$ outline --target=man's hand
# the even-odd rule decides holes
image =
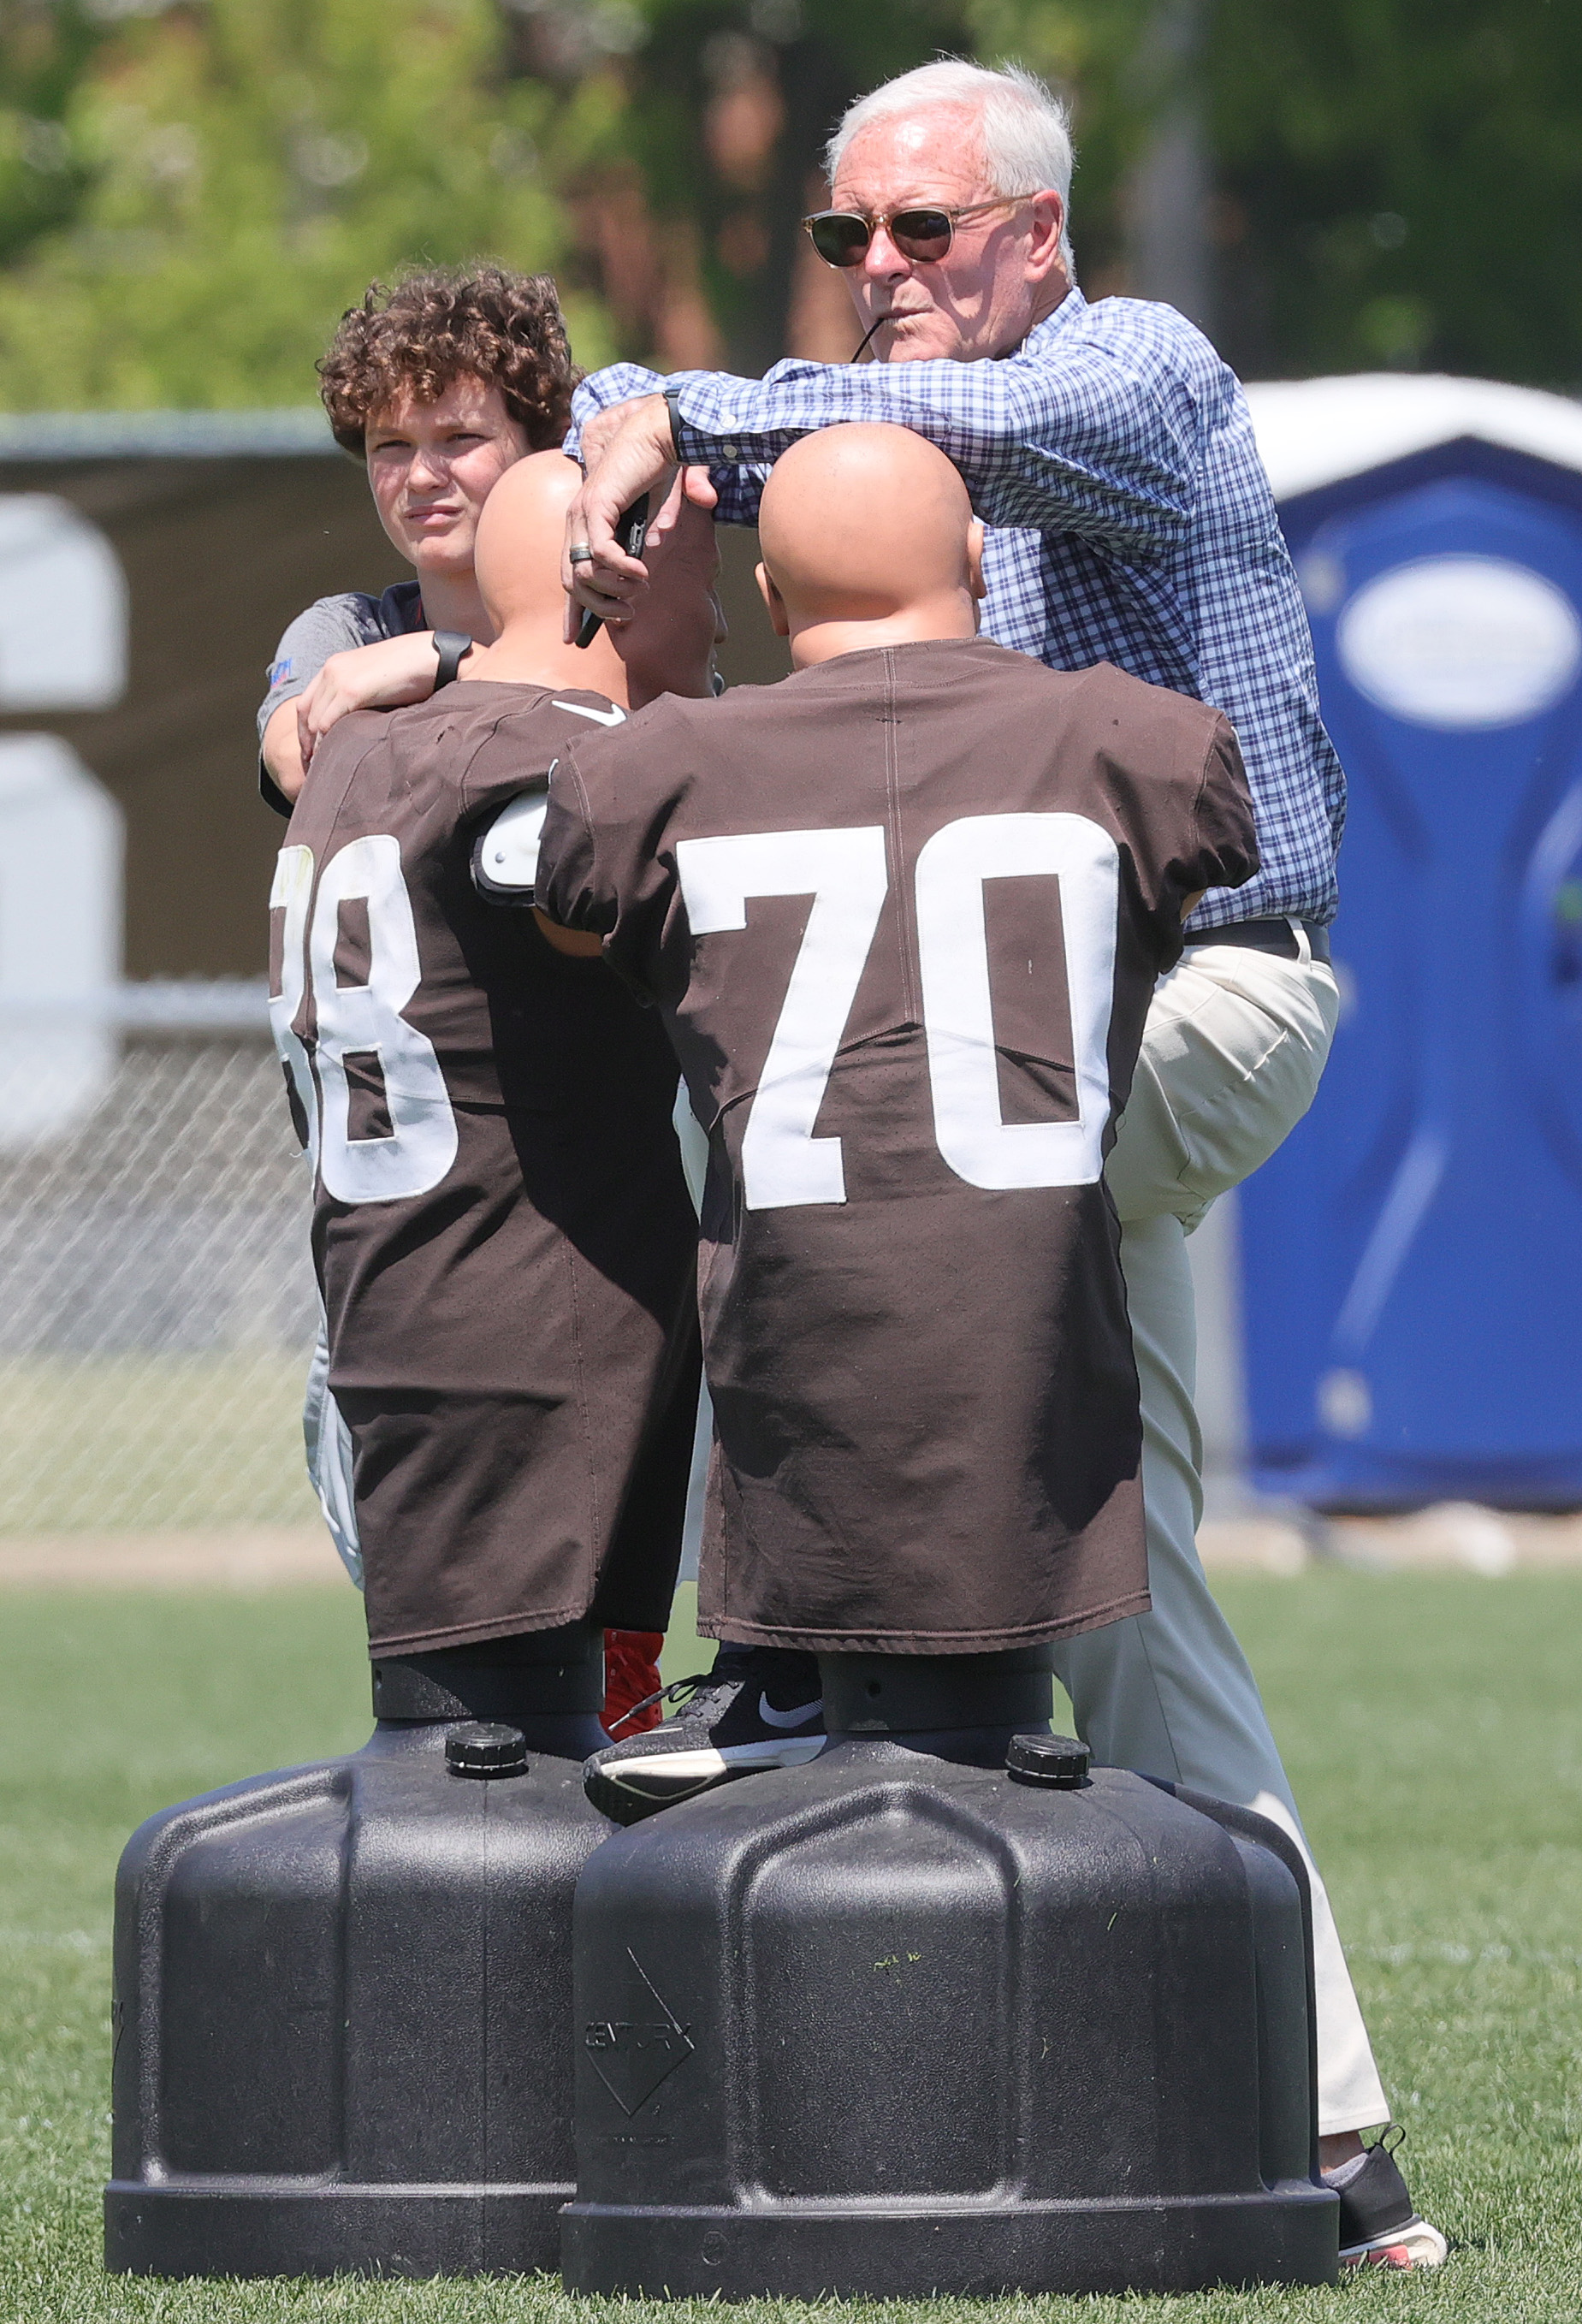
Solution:
[[[652,397],[612,404],[594,413],[581,431],[581,460],[585,475],[596,467],[611,444],[622,429],[640,401],[653,402]]]
[[[573,641],[584,610],[598,613],[613,629],[630,618],[632,601],[648,578],[647,566],[623,552],[613,530],[621,513],[644,493],[667,493],[676,464],[669,416],[663,395],[651,395],[610,408],[584,432],[584,458],[589,473],[568,509],[562,578],[568,595],[566,641]],[[586,546],[592,558],[571,563],[570,549]]]
[[[713,648],[726,632],[715,589],[720,560],[711,511],[716,496],[703,470],[681,470],[649,528],[644,550],[650,579],[639,592],[627,623],[611,628],[611,635],[627,671],[629,703],[634,711],[664,693],[706,698],[712,689]]]
[[[428,699],[433,692],[438,665],[431,631],[401,635],[331,655],[296,703],[299,743],[304,774],[310,766],[318,742],[348,712],[371,708],[391,708]]]

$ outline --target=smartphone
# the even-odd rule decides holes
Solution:
[[[649,495],[646,493],[621,512],[617,523],[616,533],[619,543],[628,555],[640,559],[645,542],[649,510]],[[580,648],[589,647],[602,625],[602,617],[590,610],[584,610],[575,642]]]

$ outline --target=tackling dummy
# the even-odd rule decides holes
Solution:
[[[347,716],[323,740],[289,828],[271,899],[277,976],[275,1029],[314,1166],[313,1249],[328,1317],[329,1384],[351,1434],[370,1649],[381,1678],[397,1663],[453,1676],[457,1661],[509,1665],[523,1635],[580,1627],[662,1631],[668,1618],[695,1415],[694,1218],[671,1127],[676,1073],[659,1025],[600,964],[561,957],[525,913],[493,910],[479,895],[534,840],[535,803],[500,815],[576,733],[609,730],[666,681],[707,689],[713,632],[712,540],[699,512],[676,511],[653,620],[581,653],[564,646],[553,541],[577,472],[554,452],[520,461],[497,484],[479,528],[476,574],[500,634],[454,685],[410,708]]]
[[[1146,1607],[1137,1385],[1104,1160],[1127,1093],[1154,981],[1180,954],[1182,919],[1205,887],[1239,884],[1256,868],[1250,806],[1233,733],[1217,710],[1100,666],[1062,674],[976,636],[982,536],[959,475],[939,451],[902,428],[823,429],[780,457],[763,496],[761,588],[798,668],[776,687],[656,705],[618,733],[575,738],[555,772],[538,862],[538,900],[550,922],[597,936],[620,974],[659,1007],[712,1149],[699,1280],[717,1445],[700,1580],[699,1628],[726,1643],[684,1717],[599,1754],[589,1796],[625,1818],[728,1776],[809,1756],[821,1731],[815,1655],[964,1655],[1036,1647]]]

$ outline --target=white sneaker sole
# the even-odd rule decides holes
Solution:
[[[1446,2237],[1427,2221],[1418,2218],[1397,2230],[1385,2231],[1365,2243],[1341,2249],[1339,2256],[1342,2266],[1377,2265],[1406,2271],[1421,2267],[1437,2267],[1445,2264],[1449,2253]]]
[[[778,1738],[717,1748],[713,1746],[639,1756],[599,1767],[601,1777],[640,1796],[677,1796],[722,1782],[737,1775],[802,1765],[817,1757],[829,1738],[822,1732],[804,1738]]]

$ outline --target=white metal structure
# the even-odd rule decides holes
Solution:
[[[122,941],[124,825],[120,808],[67,742],[40,732],[0,738],[0,1148],[12,1151],[72,1128],[97,1102],[114,1070],[118,1043],[104,1003],[119,979]],[[129,602],[121,564],[103,532],[68,502],[50,493],[0,494],[0,711],[52,712],[105,709],[119,700],[126,683]]]
[[[91,1111],[109,1084],[119,1048],[111,1001],[119,978],[122,927],[123,816],[118,806],[65,741],[46,733],[0,737],[0,1149],[14,1151],[71,1129]]]
[[[0,494],[0,709],[10,711],[94,710],[112,706],[125,689],[128,628],[127,588],[119,560],[105,534],[70,503],[52,493]]]
[[[1279,502],[1417,453],[1463,438],[1478,438],[1582,471],[1582,401],[1503,383],[1438,375],[1388,373],[1252,384],[1246,391],[1260,453]]]

